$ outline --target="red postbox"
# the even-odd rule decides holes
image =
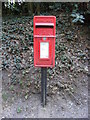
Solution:
[[[34,66],[41,67],[54,67],[55,63],[55,39],[56,23],[56,17],[54,16],[34,16]]]

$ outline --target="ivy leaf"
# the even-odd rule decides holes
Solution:
[[[25,97],[26,101],[28,98],[28,94],[26,94]]]
[[[72,17],[76,17],[76,15],[72,13],[71,15]]]
[[[74,23],[75,23],[79,20],[77,18],[71,21],[73,22]]]
[[[82,23],[84,23],[84,21],[80,19],[78,20]]]
[[[19,106],[17,109],[17,113],[21,113],[22,110]]]
[[[82,16],[84,15],[79,15],[81,16],[78,18],[82,19],[86,19]]]

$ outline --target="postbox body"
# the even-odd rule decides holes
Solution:
[[[34,66],[41,67],[54,67],[55,63],[55,38],[56,22],[56,17],[54,16],[34,16]]]

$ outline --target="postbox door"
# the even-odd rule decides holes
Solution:
[[[38,37],[40,38],[36,38],[34,47],[35,47],[36,54],[35,57],[34,61],[35,59],[34,63],[36,60],[37,64],[38,67],[38,65],[45,66],[47,65],[47,67],[50,66],[54,66],[53,62],[54,64],[55,54],[55,40],[54,39],[56,38],[53,38],[49,37],[45,39],[47,40],[43,40],[43,37]]]

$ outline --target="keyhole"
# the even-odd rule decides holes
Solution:
[[[46,37],[43,37],[43,40],[46,40]]]

